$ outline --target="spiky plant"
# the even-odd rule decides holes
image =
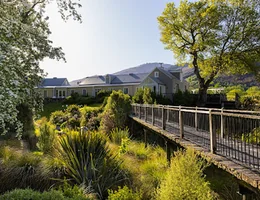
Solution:
[[[68,133],[64,135],[59,139],[60,147],[58,150],[64,163],[65,163],[67,176],[75,183],[83,186],[92,190],[97,193],[100,198],[104,198],[107,194],[107,189],[109,189],[116,185],[120,184],[125,179],[125,175],[121,168],[121,164],[110,152],[107,145],[106,140],[103,135],[102,135],[97,132],[89,132],[85,134],[80,133],[73,131],[75,132]]]

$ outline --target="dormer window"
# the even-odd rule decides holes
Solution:
[[[157,78],[159,77],[159,72],[157,71],[154,72],[154,77]]]
[[[110,84],[110,76],[108,75],[106,75],[106,84]]]

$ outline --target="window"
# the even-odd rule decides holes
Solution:
[[[154,77],[157,78],[159,77],[159,72],[157,71],[154,72]]]
[[[74,94],[74,90],[71,90],[71,95]]]
[[[101,92],[101,89],[100,88],[96,88],[95,91],[95,97],[97,95],[100,90]]]
[[[58,90],[56,90],[55,93],[55,97],[58,98]]]
[[[59,91],[59,97],[62,97],[62,91]]]
[[[48,91],[44,90],[44,98],[45,98],[49,97],[47,96],[47,92]]]
[[[124,94],[128,94],[128,88],[123,88],[123,90]]]
[[[82,91],[82,95],[85,96],[87,95],[87,93],[86,89],[83,89]]]
[[[65,97],[66,95],[66,91],[63,90],[62,92],[62,96]]]
[[[180,91],[179,90],[179,84],[176,84],[176,92]]]
[[[156,93],[156,86],[153,86],[153,92]]]

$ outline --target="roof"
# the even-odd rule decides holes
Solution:
[[[80,82],[80,85],[95,85],[102,84],[106,84],[106,81],[104,76],[93,76],[91,77],[87,77]]]
[[[162,81],[157,78],[153,77],[148,77],[157,83],[161,85],[165,85]]]
[[[148,75],[148,73],[143,73],[137,74],[129,73],[131,74],[126,74],[118,75],[114,76],[114,78],[111,83],[112,84],[129,83],[141,83]]]
[[[44,78],[41,83],[40,85],[41,87],[52,86],[66,86],[66,85],[68,86],[69,84],[67,80],[67,78],[59,78],[53,77],[55,78]]]

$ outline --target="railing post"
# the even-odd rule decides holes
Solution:
[[[145,110],[145,123],[147,120],[147,106],[146,104],[144,108]]]
[[[168,164],[170,165],[171,159],[171,151],[170,146],[167,141],[166,139],[165,142],[166,152]]]
[[[179,126],[180,134],[180,138],[183,138],[184,136],[184,127],[183,118],[183,114],[181,108],[181,106],[179,106]]]
[[[213,131],[213,126],[212,115],[212,111],[213,110],[209,109],[209,123],[210,139],[210,150],[212,154],[213,152],[213,155],[216,151],[216,132]]]
[[[224,138],[224,119],[223,112],[223,108],[222,106],[221,113],[221,138]]]
[[[154,125],[154,105],[152,105],[152,125]]]
[[[145,148],[147,147],[147,131],[148,130],[144,129],[144,136]]]
[[[198,131],[198,117],[197,106],[196,106],[195,119],[195,130]]]
[[[139,119],[141,119],[141,104],[139,104]]]
[[[163,105],[162,108],[162,129],[165,130],[165,110]]]

